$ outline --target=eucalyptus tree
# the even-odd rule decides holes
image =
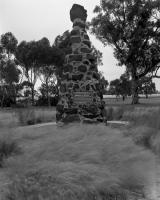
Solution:
[[[39,74],[39,46],[38,42],[34,41],[26,42],[27,41],[22,41],[18,46],[17,48],[16,57],[18,59],[19,63],[23,70],[23,72],[25,75],[30,86],[31,90],[32,105],[34,105],[35,87],[35,85],[37,81]]]
[[[18,42],[18,41],[14,35],[10,32],[4,34],[2,34],[0,38],[0,81],[1,103],[1,107],[3,107],[3,105],[5,98],[9,98],[12,99],[13,103],[16,103],[17,88],[17,84],[19,83],[21,71],[19,68],[15,58],[15,54]]]
[[[6,33],[1,35],[1,45],[3,49],[8,57],[11,57],[12,54],[15,54],[18,42],[18,41],[14,35],[10,32],[8,32]]]
[[[160,39],[160,1],[158,0],[101,0],[100,5],[95,7],[94,11],[96,15],[92,20],[90,24],[90,30],[105,46],[108,45],[112,46],[114,50],[114,55],[117,59],[120,66],[125,65],[127,70],[130,75],[132,79],[132,104],[138,103],[138,80],[147,75],[155,76],[160,66]]]
[[[50,46],[50,43],[48,39],[46,38],[42,38],[39,42],[40,48],[40,52],[39,50],[40,55],[39,60],[40,67],[39,72],[39,77],[42,83],[41,90],[43,94],[43,96],[46,96],[48,104],[49,107],[50,105],[50,95],[54,93],[57,81],[55,73],[56,73],[56,67],[55,69],[56,59],[56,54],[53,47]]]

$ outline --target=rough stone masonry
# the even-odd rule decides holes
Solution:
[[[73,24],[73,28],[71,32],[71,40],[72,54],[66,55],[65,59],[65,63],[63,69],[63,74],[61,78],[61,82],[59,94],[59,101],[57,105],[57,112],[56,116],[58,121],[72,121],[88,119],[94,121],[99,121],[101,122],[105,120],[104,113],[104,103],[101,98],[100,86],[99,77],[97,66],[97,62],[95,56],[92,54],[91,43],[86,31],[86,26],[87,12],[82,5],[74,4],[70,12],[70,17]]]

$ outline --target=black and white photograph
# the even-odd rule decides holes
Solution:
[[[160,200],[160,0],[0,0],[0,200]]]

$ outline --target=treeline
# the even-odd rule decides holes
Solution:
[[[111,95],[122,96],[124,101],[126,97],[132,95],[132,80],[130,80],[129,75],[128,75],[125,73],[121,75],[119,79],[118,78],[114,80],[110,81],[110,82],[105,90],[105,94]],[[150,77],[143,77],[143,79],[139,80],[138,85],[138,94],[142,94],[146,96],[147,99],[148,97],[148,95],[154,94],[158,92],[157,90],[156,92],[156,86],[155,84]]]
[[[45,101],[49,106],[51,103],[51,97],[57,95],[57,84],[62,68],[64,60],[65,55],[64,50],[59,47],[58,44],[62,39],[60,36],[52,46],[48,39],[44,37],[40,40],[36,41],[23,41],[18,44],[18,41],[14,35],[10,32],[1,35],[0,41],[0,99],[1,107],[5,106],[9,106],[12,104],[16,104],[18,99],[27,103],[31,100],[32,105],[35,105],[35,98],[37,95],[37,91],[34,89],[38,79],[41,80],[41,86],[39,89],[40,95],[39,100],[40,102]]]
[[[56,37],[54,43],[51,45],[48,39],[45,37],[37,41],[23,41],[19,43],[15,36],[10,32],[1,35],[0,42],[0,101],[1,107],[14,105],[18,106],[22,106],[28,104],[36,105],[41,106],[54,106],[57,104],[58,98],[59,87],[61,83],[61,79],[63,66],[66,55],[72,52],[71,45],[70,36],[70,32],[66,30],[63,34]],[[100,65],[102,64],[102,53],[98,50],[92,45],[92,49],[93,53],[97,60],[97,64]],[[100,72],[99,76],[101,80],[102,89],[104,89],[106,82],[104,77]],[[41,86],[37,89],[37,82],[41,82]]]

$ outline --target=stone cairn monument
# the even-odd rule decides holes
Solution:
[[[101,98],[100,88],[99,77],[97,66],[97,62],[94,55],[92,54],[91,43],[88,35],[85,29],[86,27],[87,12],[83,7],[75,3],[70,11],[70,17],[73,24],[73,28],[71,32],[71,40],[72,54],[66,55],[65,59],[65,63],[63,69],[63,74],[61,79],[61,83],[59,91],[59,101],[57,105],[57,112],[56,116],[58,121],[65,122],[80,121],[87,120],[85,121],[101,122],[105,121],[104,112],[104,103]]]

